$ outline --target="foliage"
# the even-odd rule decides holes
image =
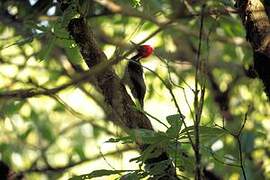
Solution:
[[[252,64],[252,53],[245,39],[245,32],[237,13],[227,8],[233,8],[233,1],[221,1],[207,0],[203,16],[203,25],[201,15],[204,1],[151,0],[111,1],[114,6],[98,1],[69,1],[73,4],[63,13],[53,1],[37,1],[35,5],[27,1],[0,1],[0,98],[0,159],[9,165],[15,171],[23,174],[28,179],[86,179],[110,176],[110,178],[137,179],[148,178],[158,175],[171,164],[175,165],[175,169],[179,178],[186,179],[194,177],[195,160],[194,145],[199,134],[199,147],[201,158],[201,171],[207,170],[224,179],[244,179],[244,172],[247,179],[269,179],[269,152],[269,104],[261,83],[258,79],[250,79],[246,72]],[[147,91],[144,110],[135,109],[148,116],[156,131],[144,129],[132,129],[127,132],[111,122],[111,114],[99,90],[90,82],[75,84],[59,92],[36,96],[31,98],[11,97],[5,98],[6,92],[43,91],[60,86],[78,77],[87,69],[78,47],[66,29],[70,19],[84,15],[98,43],[109,59],[121,55],[133,47],[131,42],[138,43],[158,30],[160,31],[145,43],[150,44],[156,49],[154,55],[143,62]],[[171,159],[159,162],[153,167],[147,163],[147,159],[157,157],[165,151]],[[124,60],[112,67],[120,78],[123,74],[126,61]],[[197,103],[203,107],[201,115],[195,105],[195,96],[201,97],[205,85],[205,96]],[[134,145],[138,143],[147,147],[138,154]],[[196,60],[200,60],[200,66],[196,68]],[[196,124],[197,114],[201,120]],[[195,92],[195,82],[199,89]],[[122,6],[122,11],[116,8]]]

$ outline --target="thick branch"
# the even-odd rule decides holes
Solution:
[[[103,73],[96,76],[96,85],[104,96],[105,101],[108,105],[108,110],[112,111],[112,112],[117,118],[115,123],[119,124],[125,128],[137,128],[152,129],[152,126],[148,118],[142,113],[137,111],[133,109],[134,104],[120,80],[111,67],[107,67],[107,69],[103,71]],[[92,31],[88,27],[85,22],[83,18],[77,18],[71,20],[68,26],[68,30],[80,48],[81,53],[86,63],[90,69],[102,62],[106,61],[108,59],[103,52],[99,48],[94,38]]]
[[[96,80],[95,84],[104,96],[106,102],[108,106],[108,111],[111,111],[113,115],[115,115],[114,123],[119,124],[127,130],[136,128],[153,129],[149,119],[145,115],[139,111],[136,110],[132,107],[135,105],[118,77],[113,70],[111,66],[105,68],[102,74],[95,76]],[[87,65],[91,69],[103,62],[107,62],[107,58],[98,46],[93,34],[91,30],[87,25],[83,18],[76,18],[71,20],[68,26],[68,30],[80,48],[80,51]],[[166,170],[163,176],[158,178],[159,180],[166,178],[178,179],[175,174],[174,167],[172,164]],[[148,163],[154,163],[166,160],[169,158],[166,152],[163,152],[159,157],[148,159]],[[146,146],[137,142],[142,150]]]
[[[269,99],[270,97],[270,70],[269,72],[270,66],[270,25],[269,18],[267,12],[266,5],[263,4],[261,0],[248,0],[244,1],[236,0],[236,7],[240,9],[240,16],[242,19],[243,25],[245,26],[247,34],[247,39],[252,46],[254,54],[254,67],[260,78],[263,82],[265,87],[265,91]]]
[[[242,19],[243,25],[245,26],[247,33],[247,40],[249,41],[253,48],[255,52],[259,51],[259,52],[263,53],[269,57],[270,57],[270,24],[269,19],[267,15],[266,9],[261,1],[262,0],[249,0],[245,1],[238,1],[237,7],[240,8],[240,15]]]

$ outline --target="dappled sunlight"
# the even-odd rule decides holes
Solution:
[[[270,167],[269,150],[270,138],[270,108],[267,85],[268,65],[255,64],[255,55],[264,60],[269,57],[265,47],[259,47],[262,39],[253,32],[248,32],[232,2],[221,2],[212,0],[202,1],[166,1],[158,2],[153,0],[111,1],[107,0],[85,1],[52,1],[30,0],[28,1],[4,1],[0,3],[0,162],[9,167],[9,174],[31,180],[42,180],[55,179],[66,180],[71,178],[88,179],[92,177],[96,179],[137,179],[158,178],[192,179],[211,178],[236,180],[241,179],[270,179]],[[245,21],[251,21],[253,17],[247,16]],[[124,74],[130,82],[125,82]],[[264,10],[260,15],[264,17]]]

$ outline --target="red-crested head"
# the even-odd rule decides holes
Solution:
[[[138,47],[137,52],[138,50],[138,54],[141,58],[145,58],[149,56],[153,53],[153,48],[149,45],[142,45]]]

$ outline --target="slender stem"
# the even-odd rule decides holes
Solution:
[[[203,109],[199,106],[203,104],[204,103],[200,103],[199,100],[198,96],[199,94],[199,78],[200,64],[201,48],[202,44],[203,26],[204,17],[203,14],[205,7],[203,4],[201,12],[200,27],[199,38],[199,42],[196,60],[195,63],[195,93],[194,100],[195,120],[194,128],[195,138],[195,150],[194,148],[195,154],[195,179],[197,180],[201,180],[201,163],[200,144],[200,136],[199,138],[200,132],[200,128],[199,128],[201,117],[201,109]],[[203,99],[200,99],[200,101],[203,101]]]
[[[245,172],[243,160],[242,153],[242,148],[240,138],[238,135],[237,140],[237,141],[239,149],[239,155],[240,165],[244,179],[245,180],[247,180],[246,173]]]
[[[167,125],[157,118],[149,113],[143,110],[139,109],[138,108],[139,111],[145,114],[155,120],[159,123],[161,124],[167,128],[169,128]]]
[[[163,84],[164,84],[166,88],[169,92],[172,98],[176,108],[178,112],[181,117],[181,121],[182,121],[185,128],[187,128],[188,127],[184,119],[184,115],[182,113],[177,101],[175,96],[172,90],[172,89],[168,83],[163,79],[154,71],[148,68],[149,67],[141,66],[144,68],[148,70],[152,73],[157,77],[159,78],[162,83]],[[195,147],[190,134],[188,130],[187,133],[187,135],[193,149],[193,151]]]
[[[239,152],[239,155],[240,165],[244,179],[245,180],[247,179],[244,167],[243,159],[243,155],[241,142],[240,137],[242,132],[247,120],[248,115],[250,108],[250,107],[249,105],[247,112],[245,114],[243,123],[237,134],[236,133],[235,137],[237,140]]]
[[[244,178],[244,180],[247,180],[246,173],[244,168],[243,155],[242,147],[240,137],[247,121],[248,114],[251,108],[249,105],[247,112],[245,114],[244,119],[242,125],[237,133],[233,133],[229,131],[229,130],[224,127],[224,123],[222,127],[218,125],[215,126],[217,126],[224,130],[229,134],[235,138],[237,142],[238,146],[239,156],[240,165],[237,166],[240,167]]]

